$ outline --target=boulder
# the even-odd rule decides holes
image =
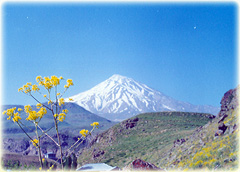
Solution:
[[[104,155],[105,151],[104,153],[104,150],[98,150],[94,149],[92,153],[92,158],[94,159],[99,157],[103,155]]]
[[[137,159],[133,161],[130,165],[131,170],[164,170],[156,166],[155,165],[148,162],[144,161],[140,159]]]
[[[133,118],[135,119],[129,119],[123,123],[123,127],[126,129],[130,129],[136,126],[139,119],[137,118]]]
[[[221,117],[225,115],[229,110],[234,109],[238,106],[239,102],[238,104],[238,93],[237,91],[238,87],[234,89],[232,89],[230,90],[225,93],[220,103],[221,105],[221,109],[217,116],[217,117]]]
[[[218,129],[223,131],[223,135],[224,134],[227,128],[227,127],[224,123],[220,123],[218,127]]]
[[[219,123],[223,122],[226,117],[228,117],[227,113],[226,115],[225,113],[221,118],[218,123]]]

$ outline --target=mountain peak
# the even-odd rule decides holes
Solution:
[[[128,80],[130,79],[126,77],[118,74],[115,74],[111,76],[108,80],[115,81],[117,81],[121,83],[127,80]]]
[[[97,85],[91,89],[71,97],[74,101],[74,102],[83,107],[87,110],[91,112],[112,120],[121,120],[126,119],[139,113],[147,112],[166,111],[182,111],[205,112],[209,112],[207,107],[207,109],[203,111],[202,108],[204,107],[195,106],[188,103],[177,101],[172,98],[167,96],[162,93],[147,86],[146,85],[134,80],[134,79],[119,75],[120,74],[114,74],[114,75]]]

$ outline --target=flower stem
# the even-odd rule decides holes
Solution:
[[[62,148],[59,134],[58,129],[58,125],[56,121],[56,119],[54,119],[55,123],[56,130],[57,134],[58,140],[60,151],[60,156],[62,167],[62,171],[64,169],[63,160]]]
[[[37,145],[39,153],[39,159],[41,166],[41,168],[43,168],[42,155],[41,156],[40,142],[40,137],[38,135],[37,123],[35,123],[36,133],[38,141],[38,145]]]
[[[38,125],[38,127],[43,133],[44,134],[50,138],[58,147],[60,145],[50,136]],[[40,135],[40,137],[41,137],[41,136]]]
[[[26,132],[18,122],[17,123],[18,125],[24,132],[30,139],[30,140],[34,141],[33,140]]]

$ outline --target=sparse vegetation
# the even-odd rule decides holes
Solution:
[[[104,162],[110,165],[115,166],[124,167],[137,158],[139,158],[152,163],[156,165],[160,165],[162,159],[170,149],[174,141],[185,137],[193,132],[195,128],[201,126],[205,124],[211,120],[212,115],[208,114],[193,113],[181,112],[162,112],[158,113],[151,113],[141,114],[129,119],[133,121],[137,118],[136,126],[126,129],[129,120],[124,121],[101,134],[97,137],[90,149],[85,149],[79,158],[77,163],[81,164],[93,162]],[[93,158],[95,153],[97,156],[97,153],[102,150],[104,150],[104,154]]]
[[[178,154],[172,159],[169,154],[169,158],[164,160],[170,161],[163,166],[166,168],[171,169],[175,169],[177,168],[182,170],[187,169],[205,169],[212,170],[216,169],[227,170],[238,169],[238,160],[239,144],[238,146],[239,129],[237,128],[238,124],[238,118],[239,108],[237,98],[233,96],[231,89],[230,91],[231,95],[227,94],[225,95],[226,103],[223,98],[222,106],[225,110],[222,110],[222,115],[206,125],[200,130],[193,135],[189,137],[189,140],[184,144],[172,150],[172,154],[171,156],[175,155],[175,150],[182,150],[181,157],[178,157]],[[222,132],[218,132],[220,127],[221,129],[222,123],[227,127],[226,131]]]

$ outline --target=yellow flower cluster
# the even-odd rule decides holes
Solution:
[[[7,114],[8,117],[7,120],[11,120],[12,117],[13,122],[18,122],[21,118],[19,113],[14,111],[16,110],[16,107],[13,107],[13,108],[8,109],[4,111],[3,110],[3,115],[6,114]],[[18,111],[22,111],[22,109],[20,108],[18,108]]]
[[[58,121],[63,122],[63,120],[65,120],[66,115],[68,112],[68,110],[67,109],[63,109],[62,111],[63,112],[59,114],[55,114],[54,117],[57,118]]]
[[[29,105],[27,105],[24,107],[25,111],[28,115],[28,118],[27,116],[26,120],[35,121],[37,121],[35,120],[39,118],[41,119],[47,112],[46,108],[45,107],[41,107],[43,106],[39,103],[38,105],[37,103],[37,108],[39,109],[38,113],[37,111],[33,111],[31,106]]]
[[[44,86],[47,90],[50,90],[51,88],[60,84],[60,80],[64,79],[62,78],[64,77],[59,77],[59,78],[53,75],[53,76],[50,77],[52,78],[46,77],[42,78],[41,76],[37,76],[36,79],[36,80],[40,86]]]
[[[13,121],[16,122],[20,121],[18,120],[22,118],[20,117],[18,112],[16,113],[14,113]]]
[[[63,122],[64,119],[65,121],[66,114],[64,113],[60,113],[59,116],[58,120],[61,122]]]
[[[84,129],[80,131],[80,134],[82,134],[82,136],[86,137],[87,134],[89,134],[89,131]]]
[[[196,167],[202,165],[204,163],[202,162],[204,161],[200,160],[196,162],[195,165]]]
[[[67,109],[63,109],[62,112],[67,114],[68,112],[68,110]]]
[[[209,162],[209,164],[212,164],[217,161],[215,159],[211,159]]]
[[[34,84],[33,86],[31,82],[28,82],[30,83],[26,83],[25,85],[22,85],[24,86],[20,88],[19,87],[18,92],[20,91],[26,93],[26,94],[31,92],[32,90],[35,91],[39,91],[40,90],[37,85]]]
[[[99,123],[98,122],[94,122],[90,125],[94,127],[96,126],[97,128],[99,125]]]
[[[39,91],[40,90],[36,84],[32,85],[32,89],[35,93],[35,91]]]
[[[59,114],[55,114],[54,117],[57,118],[58,121],[63,122],[63,120],[65,120],[66,115],[68,112],[68,110],[66,109],[61,111],[63,112]],[[65,113],[66,113],[66,114],[65,115]]]
[[[68,88],[73,85],[73,83],[72,79],[68,79],[67,81],[67,85],[64,86],[64,88]]]
[[[37,147],[38,141],[37,139],[33,139],[35,140],[31,140],[31,141],[33,145],[33,146]]]
[[[43,104],[39,103],[36,105],[38,110],[40,108],[43,106],[41,105]]]
[[[52,170],[54,166],[54,164],[50,167],[49,168],[47,171]]]
[[[53,103],[50,99],[48,102],[48,104],[52,104]]]
[[[24,109],[26,113],[30,113],[28,112],[32,111],[32,107],[30,105],[26,105],[25,107],[24,105]]]
[[[198,152],[194,155],[193,160],[195,160],[202,156],[203,154],[203,152],[201,151],[199,152]]]
[[[65,104],[64,99],[65,98],[60,98],[59,101],[59,106],[64,105]]]

